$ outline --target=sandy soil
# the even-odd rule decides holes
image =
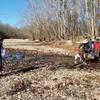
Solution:
[[[21,39],[8,39],[4,40],[3,44],[5,48],[19,49],[22,50],[34,50],[41,51],[45,53],[51,53],[49,52],[53,53],[57,53],[60,54],[58,53],[68,55],[73,55],[77,53],[78,51],[78,46],[79,42],[73,43],[71,43],[73,42],[69,40],[67,41],[59,41],[45,42],[39,42],[38,40],[34,41],[33,41],[26,39],[25,40]]]

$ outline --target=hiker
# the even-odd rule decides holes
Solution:
[[[85,40],[82,41],[79,46],[79,50],[77,55],[75,55],[75,63],[84,62],[84,64],[87,64],[86,61],[88,59],[88,55],[91,54],[92,50],[92,39],[89,37],[85,37]]]
[[[0,36],[0,69],[1,71],[3,67],[2,64],[2,50],[3,44],[3,40]]]
[[[94,56],[97,62],[99,61],[100,55],[100,42],[99,38],[96,38],[96,39],[93,44]]]
[[[6,51],[4,47],[1,48],[2,58],[4,58],[5,57]]]

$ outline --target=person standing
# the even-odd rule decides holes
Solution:
[[[99,61],[100,53],[100,42],[99,38],[96,38],[96,42],[95,40],[93,44],[94,54],[96,61],[97,63]]]
[[[0,36],[0,69],[1,71],[3,67],[2,62],[2,50],[3,44],[3,40]]]

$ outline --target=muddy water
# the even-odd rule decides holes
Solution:
[[[22,50],[24,51],[15,50],[9,49],[11,50],[7,50],[6,55],[4,59],[4,67],[7,68],[13,68],[22,67],[35,66],[40,67],[51,66],[55,67],[62,66],[67,66],[73,63],[73,61],[74,61],[72,57],[65,56],[63,55],[59,55],[51,53],[45,53],[45,54],[41,52],[33,51],[28,51]]]
[[[8,70],[11,69],[15,69],[19,67],[27,67],[32,66],[41,68],[39,67],[50,67],[55,68],[55,67],[57,68],[62,67],[67,68],[72,70],[73,69],[91,70],[99,70],[100,68],[100,63],[98,63],[90,62],[88,66],[87,65],[83,66],[84,65],[80,66],[74,66],[73,68],[74,62],[74,58],[70,56],[61,55],[50,53],[45,53],[34,51],[29,51],[21,50],[23,51],[19,50],[21,51],[17,50],[9,49],[9,51],[8,49],[5,57],[4,60],[4,68]]]
[[[6,60],[19,61],[23,58],[23,55],[20,53],[16,53],[10,52],[5,55]]]

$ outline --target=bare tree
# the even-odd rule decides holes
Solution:
[[[92,37],[98,36],[98,32],[97,15],[96,11],[99,6],[97,6],[99,2],[97,1],[99,0],[41,0],[41,4],[37,6],[33,1],[35,0],[26,0],[28,5],[28,7],[25,14],[24,15],[24,20],[26,25],[25,26],[26,29],[28,34],[30,34],[30,37],[32,37],[32,39],[38,39],[42,41],[46,41],[67,39],[72,39],[74,40],[77,36],[81,36],[84,35],[85,32],[90,33],[91,33]]]

